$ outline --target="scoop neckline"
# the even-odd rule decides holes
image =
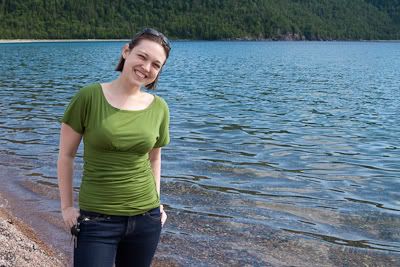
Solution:
[[[146,108],[138,110],[131,110],[121,109],[114,106],[109,103],[104,93],[103,88],[101,84],[102,83],[98,83],[98,84],[102,98],[107,105],[108,106],[113,109],[118,111],[123,112],[134,113],[143,112],[149,109],[153,106],[156,101],[157,97],[155,94],[150,94],[153,95],[153,99],[152,101]]]

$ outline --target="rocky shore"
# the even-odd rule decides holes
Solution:
[[[0,267],[7,267],[16,266],[20,267],[41,266],[45,267],[52,266],[56,267],[59,266],[64,266],[63,261],[52,248],[47,245],[41,240],[38,237],[32,229],[21,220],[14,216],[7,208],[7,200],[0,195],[0,256]]]

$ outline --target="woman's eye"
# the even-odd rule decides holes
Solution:
[[[138,57],[142,59],[145,59],[145,56],[144,55],[140,55],[139,53]]]
[[[154,68],[159,69],[160,69],[161,66],[157,64],[153,64]]]

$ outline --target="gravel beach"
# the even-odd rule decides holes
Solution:
[[[19,266],[17,267],[32,266],[41,266],[45,267],[52,266],[56,267],[59,266],[65,266],[62,258],[60,258],[54,250],[37,237],[36,233],[27,225],[21,220],[13,215],[7,208],[7,200],[0,195],[0,245],[0,266],[3,267]]]

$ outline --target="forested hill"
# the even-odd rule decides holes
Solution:
[[[129,38],[132,34],[145,26],[150,26],[158,29],[173,39],[306,39],[310,40],[375,39],[400,39],[400,0],[102,0],[0,0],[0,39],[26,38],[31,39]]]

